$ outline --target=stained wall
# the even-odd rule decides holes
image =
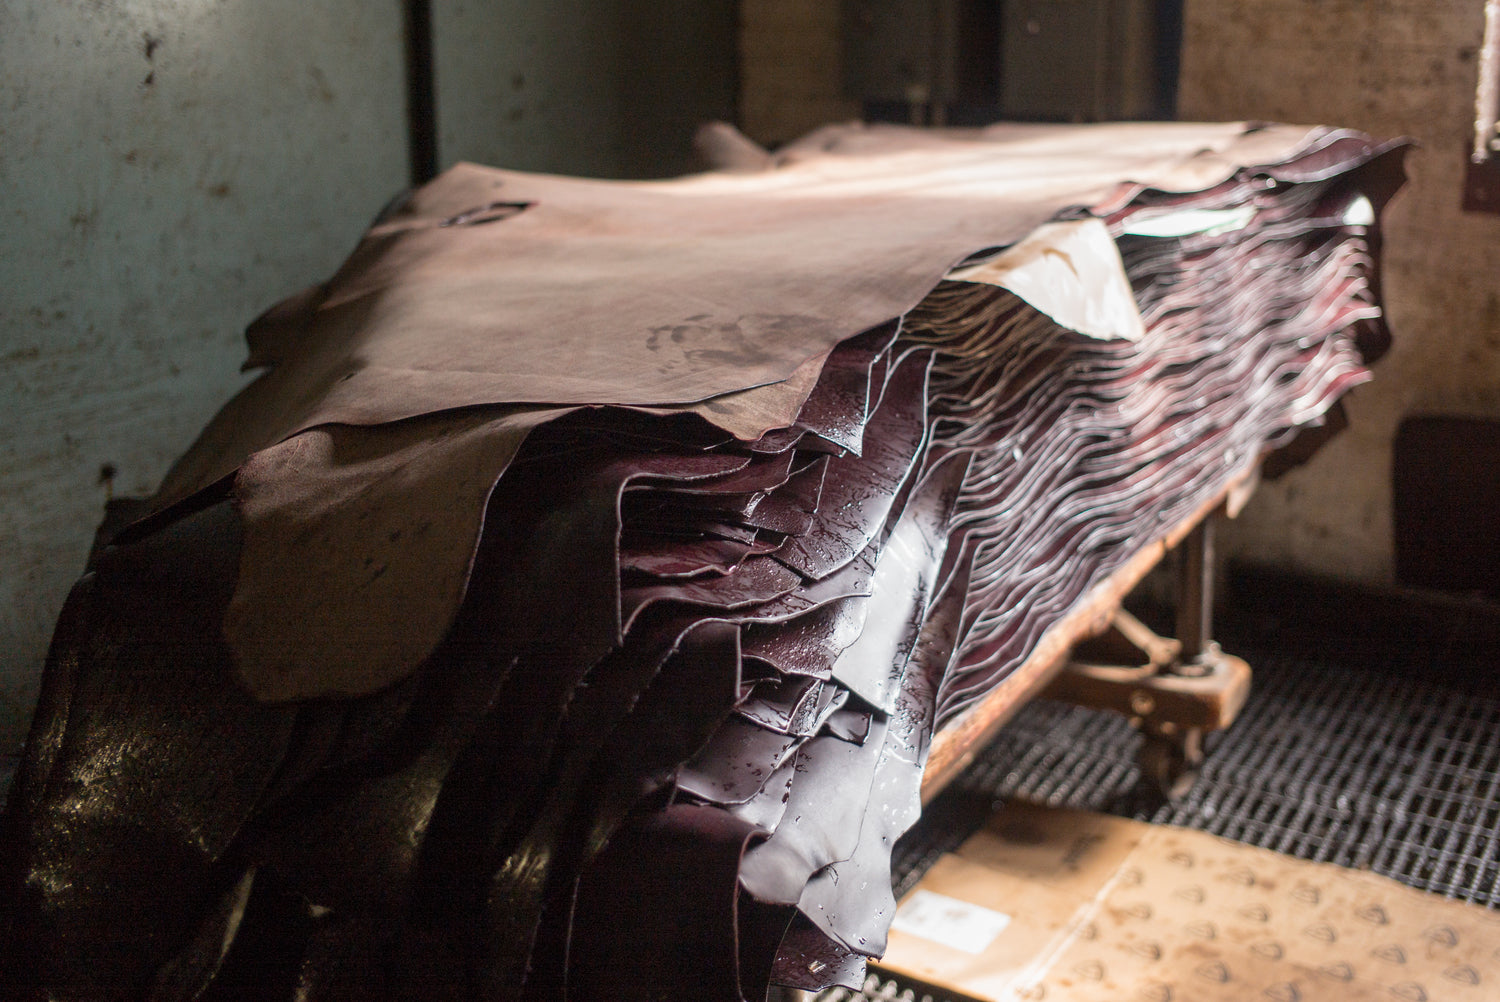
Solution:
[[[1351,427],[1304,468],[1261,490],[1241,518],[1224,532],[1224,549],[1246,559],[1370,583],[1393,581],[1391,446],[1398,423],[1408,414],[1433,413],[1500,418],[1500,216],[1460,212],[1463,159],[1471,136],[1477,53],[1483,29],[1482,0],[1187,0],[1179,117],[1205,119],[1265,119],[1350,126],[1384,137],[1411,135],[1423,147],[1409,159],[1410,185],[1391,206],[1386,220],[1385,293],[1396,347],[1377,367],[1375,382],[1354,391],[1349,401]]]
[[[29,712],[53,620],[82,566],[107,493],[146,495],[219,404],[242,383],[243,326],[271,302],[327,274],[348,251],[373,212],[406,182],[401,18],[397,3],[305,3],[298,0],[140,0],[109,4],[85,0],[7,0],[0,11],[0,751],[14,747]]]

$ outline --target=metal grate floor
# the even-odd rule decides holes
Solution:
[[[1132,759],[1140,738],[1121,719],[1050,703],[1035,703],[1020,716],[962,782],[971,793],[1101,811],[1201,830],[1306,859],[1371,870],[1420,889],[1491,906],[1500,901],[1500,699],[1452,686],[1263,652],[1244,651],[1256,659],[1256,690],[1240,719],[1214,747],[1195,786],[1179,805],[1152,806],[1134,789],[1138,774]]]
[[[1369,870],[1421,890],[1500,909],[1500,686],[1500,660],[1494,653],[1423,649],[1412,644],[1308,637],[1280,642],[1270,623],[1221,629],[1225,648],[1248,660],[1255,672],[1251,698],[1234,726],[1219,736],[1192,791],[1177,805],[1162,805],[1141,790],[1134,757],[1141,738],[1119,717],[1041,700],[1026,707],[979,760],[932,805],[920,825],[898,844],[895,861],[898,896],[915,884],[929,865],[977,829],[1000,801],[1011,799],[1091,810],[1196,829],[1310,860]],[[818,997],[825,1002],[863,999],[941,1000],[925,989],[872,977],[862,994],[836,989]]]

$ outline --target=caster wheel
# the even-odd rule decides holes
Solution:
[[[1202,732],[1193,728],[1177,738],[1147,733],[1139,754],[1143,780],[1157,791],[1164,800],[1174,802],[1185,796],[1196,780],[1203,759]]]

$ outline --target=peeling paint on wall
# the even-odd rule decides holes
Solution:
[[[374,210],[403,186],[406,174],[399,4],[305,4],[284,0],[149,0],[109,5],[81,0],[12,0],[0,6],[0,425],[0,751],[19,742],[54,619],[82,565],[107,495],[146,495],[218,405],[242,383],[243,326],[272,302],[329,273],[350,249]]]

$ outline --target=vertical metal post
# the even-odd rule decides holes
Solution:
[[[407,103],[408,132],[411,182],[414,187],[433,179],[437,172],[436,109],[432,41],[432,22],[430,0],[405,0]]]
[[[1213,534],[1215,517],[1211,515],[1202,520],[1184,542],[1180,572],[1176,632],[1182,647],[1180,658],[1184,666],[1197,661],[1207,648],[1212,638],[1212,616],[1214,573]]]

